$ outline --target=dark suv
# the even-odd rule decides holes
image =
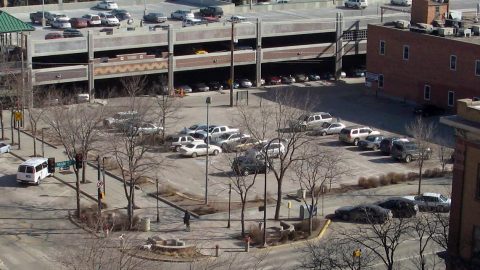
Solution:
[[[419,148],[417,144],[413,142],[394,141],[393,144],[391,151],[391,156],[396,159],[401,160],[402,160],[408,163],[412,161],[421,158],[423,155],[424,159],[429,159],[431,155],[431,149],[427,148],[423,151]]]
[[[383,208],[391,210],[394,218],[408,218],[415,217],[417,214],[419,210],[418,206],[412,201],[405,198],[399,197],[391,197],[381,201],[375,203],[375,204]]]
[[[246,176],[250,174],[268,173],[270,169],[268,165],[266,167],[264,160],[249,157],[241,156],[240,157],[236,157],[232,163],[232,169],[236,174]]]
[[[390,137],[392,138],[384,138],[380,143],[379,147],[382,154],[386,155],[390,155],[393,144],[393,142],[398,141],[408,141],[408,139],[404,138],[394,137]]]
[[[200,12],[201,16],[206,17],[222,17],[224,14],[223,9],[220,7],[208,7],[200,9]]]

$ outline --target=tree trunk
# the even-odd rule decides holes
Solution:
[[[422,175],[423,165],[424,164],[420,163],[419,168],[419,177],[418,188],[417,195],[420,195],[421,193],[421,189]]]
[[[313,217],[313,213],[314,207],[313,209],[314,203],[314,192],[315,192],[314,188],[312,188],[311,195],[311,206],[309,212],[309,236],[313,235],[312,234],[313,228],[313,220],[312,215]]]
[[[246,195],[245,194],[245,199],[243,198],[242,197],[241,216],[241,222],[242,238],[245,237],[245,216],[244,214],[246,206]]]
[[[275,213],[275,220],[279,220],[281,207],[282,195],[282,181],[277,181],[277,199]],[[266,209],[265,210],[266,212]]]
[[[3,113],[3,106],[0,106],[0,117],[1,133],[1,139],[3,140],[5,139],[4,132],[4,128]]]
[[[34,157],[37,157],[37,149],[36,145],[37,141],[36,134],[36,127],[32,127],[32,131],[33,143],[33,153]]]
[[[77,218],[81,219],[80,218],[80,182],[79,171],[75,169],[74,171],[76,176],[76,198],[77,214]]]
[[[82,170],[82,183],[85,184],[86,182],[86,162],[83,162],[86,160],[88,160],[88,151],[85,151],[83,154],[83,159],[84,161],[81,162],[83,163]]]

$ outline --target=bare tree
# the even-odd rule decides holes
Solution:
[[[294,168],[296,175],[296,179],[301,189],[305,189],[309,196],[309,198],[302,198],[303,201],[309,212],[309,234],[312,235],[313,225],[313,219],[314,209],[317,208],[321,193],[323,195],[326,183],[331,183],[348,172],[348,169],[344,166],[342,156],[337,153],[316,147],[305,149],[302,159],[296,161]]]
[[[406,126],[406,129],[415,140],[418,150],[418,156],[416,162],[419,172],[418,189],[417,194],[420,196],[421,192],[422,174],[425,160],[429,159],[431,155],[431,150],[429,142],[432,138],[435,127],[433,123],[426,123],[421,117],[417,117],[413,122]],[[405,158],[408,159],[408,156]],[[410,155],[410,159],[412,158]]]
[[[349,242],[369,251],[379,259],[380,259],[388,270],[393,270],[395,263],[395,253],[400,244],[404,242],[408,232],[411,230],[411,224],[409,220],[400,218],[398,219],[390,219],[381,224],[376,223],[376,221],[368,217],[366,226],[357,226],[353,229],[346,229],[339,231],[339,235]]]
[[[372,265],[375,257],[370,250],[366,249],[362,250],[361,256],[357,257],[352,256],[353,252],[359,248],[359,245],[346,239],[338,238],[330,238],[325,241],[308,241],[304,247],[298,250],[305,256],[301,256],[300,264],[300,268],[304,269],[323,270],[342,270],[346,269],[357,270],[362,268],[367,269]]]
[[[109,147],[108,151],[111,152],[120,170],[125,194],[127,201],[127,213],[129,221],[129,229],[133,229],[134,225],[135,193],[135,187],[141,178],[146,177],[148,173],[161,166],[161,159],[147,154],[151,147],[148,141],[149,135],[138,132],[135,126],[145,121],[151,110],[152,104],[148,102],[148,99],[138,98],[131,96],[129,100],[129,111],[134,112],[130,120],[121,124],[119,131],[115,135],[115,140],[109,140]]]
[[[418,265],[418,269],[425,270],[427,265],[427,258],[425,254],[427,247],[429,247],[433,236],[435,232],[429,229],[429,219],[424,215],[420,215],[412,220],[412,229],[409,233],[411,236],[418,239],[418,250],[414,253],[419,255],[416,258],[419,258],[413,264]]]
[[[124,91],[130,99],[131,102],[135,102],[135,97],[141,93],[145,91],[146,83],[146,77],[144,76],[129,76],[125,77],[121,77],[120,82]]]
[[[26,108],[27,113],[32,136],[33,142],[33,156],[37,157],[37,141],[38,125],[43,119],[45,113],[47,109],[46,106],[50,105],[49,103],[50,95],[48,94],[49,90],[40,90],[36,89],[32,94],[33,101],[28,103],[33,105]]]
[[[165,95],[161,95],[156,98],[156,100],[159,110],[158,114],[159,118],[159,122],[162,128],[161,133],[161,139],[163,143],[165,140],[165,135],[170,125],[176,122],[181,119],[178,112],[182,105],[180,101],[176,98],[171,96]]]
[[[88,153],[93,143],[97,138],[99,130],[97,128],[98,124],[102,122],[104,108],[100,105],[78,104],[71,106],[55,106],[49,108],[45,116],[45,121],[51,128],[55,137],[60,141],[64,148],[68,159],[70,160],[74,160],[77,154],[82,153],[85,160],[88,157],[83,153]],[[80,169],[73,165],[73,169],[76,177],[77,216],[80,217]]]
[[[445,172],[446,168],[446,165],[452,160],[452,156],[454,152],[454,149],[447,147],[442,144],[437,146],[437,156],[440,163],[442,172]]]
[[[239,106],[239,117],[241,127],[249,132],[255,139],[281,142],[284,146],[283,152],[278,155],[278,160],[274,160],[271,156],[265,153],[272,172],[277,182],[277,196],[275,214],[275,220],[279,219],[282,202],[282,193],[283,181],[286,174],[295,162],[302,159],[297,153],[308,141],[304,132],[294,128],[289,128],[292,123],[311,109],[314,101],[307,97],[301,101],[295,98],[293,91],[279,89],[270,92],[266,97],[272,101],[265,102],[261,101],[259,109],[241,106]],[[263,151],[268,151],[265,147]]]

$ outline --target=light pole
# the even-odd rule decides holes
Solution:
[[[277,140],[280,142],[280,138],[275,138],[271,140],[270,140],[266,146],[265,147],[264,155],[265,171],[264,193],[264,211],[263,230],[264,228],[263,235],[263,247],[267,247],[266,232],[266,220],[267,215],[266,211],[267,207],[267,179],[268,159],[268,150],[270,146],[270,145],[273,141]]]
[[[235,27],[235,21],[232,20],[231,37],[231,41],[230,46],[231,54],[230,73],[230,107],[233,107],[233,103],[234,77],[234,43],[235,30],[234,25]]]
[[[41,143],[42,141],[41,147],[42,153],[42,157],[44,157],[44,130],[49,129],[47,128],[42,128],[41,131],[42,131],[41,136]]]
[[[146,0],[144,0],[144,16],[146,15],[147,9],[147,5],[146,7],[147,3],[146,5]]]
[[[98,212],[100,218],[101,216],[102,204],[101,183],[101,176],[100,169],[101,171],[100,162],[100,156],[97,156],[97,180],[98,204]]]
[[[41,21],[42,27],[45,27],[46,25],[45,16],[44,1],[45,0],[42,0],[42,23]]]
[[[105,169],[106,171],[105,166],[105,159],[109,157],[102,157],[102,173],[103,183],[103,187],[104,195],[106,195],[106,188],[105,173],[106,175]]]
[[[156,178],[156,196],[157,194],[156,199],[157,197],[156,204],[156,209],[157,215],[156,220],[158,224],[159,222],[159,199],[158,201],[159,191],[158,178]]]
[[[209,133],[209,106],[211,103],[211,97],[207,97],[206,99],[207,111],[206,109],[207,134],[206,139],[207,149],[206,162],[205,167],[206,165],[205,174],[205,205],[209,204],[208,203],[208,171],[209,163],[208,165],[209,155],[208,153],[209,149],[209,144],[210,140]]]
[[[232,227],[230,226],[231,222],[231,197],[232,189],[232,185],[233,184],[229,183],[229,195],[228,212],[228,219],[227,228],[228,228]]]

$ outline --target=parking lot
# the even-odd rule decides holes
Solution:
[[[377,98],[373,95],[365,95],[366,91],[362,79],[349,78],[344,81],[337,82],[313,82],[279,87],[287,87],[295,90],[299,97],[309,97],[319,101],[314,110],[328,112],[348,126],[356,124],[369,126],[387,136],[398,134],[405,136],[405,125],[414,120],[412,106],[391,100]],[[317,147],[340,154],[351,172],[334,183],[334,187],[343,184],[356,184],[359,177],[377,176],[391,172],[405,173],[418,171],[415,161],[407,164],[383,155],[378,151],[360,150],[355,146],[342,143],[338,141],[338,135],[318,136],[308,137]],[[179,100],[181,108],[178,112],[178,118],[171,126],[166,134],[173,134],[185,127],[206,122],[206,109],[205,100],[208,95],[212,100],[209,110],[210,124],[238,126],[238,109],[227,107],[229,96],[228,91],[218,92],[212,91],[203,93],[194,93],[184,98]],[[165,160],[167,165],[150,174],[152,179],[158,176],[162,184],[168,184],[185,193],[203,196],[205,185],[205,157],[198,157],[194,158],[182,157],[175,152],[152,153]],[[209,193],[212,199],[220,198],[225,199],[228,195],[227,186],[230,180],[231,172],[230,163],[236,155],[232,153],[222,153],[217,156],[209,156]],[[270,87],[261,89],[249,89],[249,109],[257,109],[263,94],[269,91]],[[296,191],[299,187],[294,180],[294,173],[292,169],[285,178],[283,191],[287,193]],[[263,195],[263,175],[259,175],[256,185],[251,194],[252,198]],[[269,173],[267,177],[269,185],[268,192],[274,197],[276,190],[276,182],[273,174]],[[443,136],[447,137],[452,135],[446,127],[437,126],[437,141],[442,141]],[[441,167],[434,150],[432,158],[425,162],[425,168]],[[427,119],[427,121],[438,121],[438,118]],[[118,99],[110,102],[120,102]]]

